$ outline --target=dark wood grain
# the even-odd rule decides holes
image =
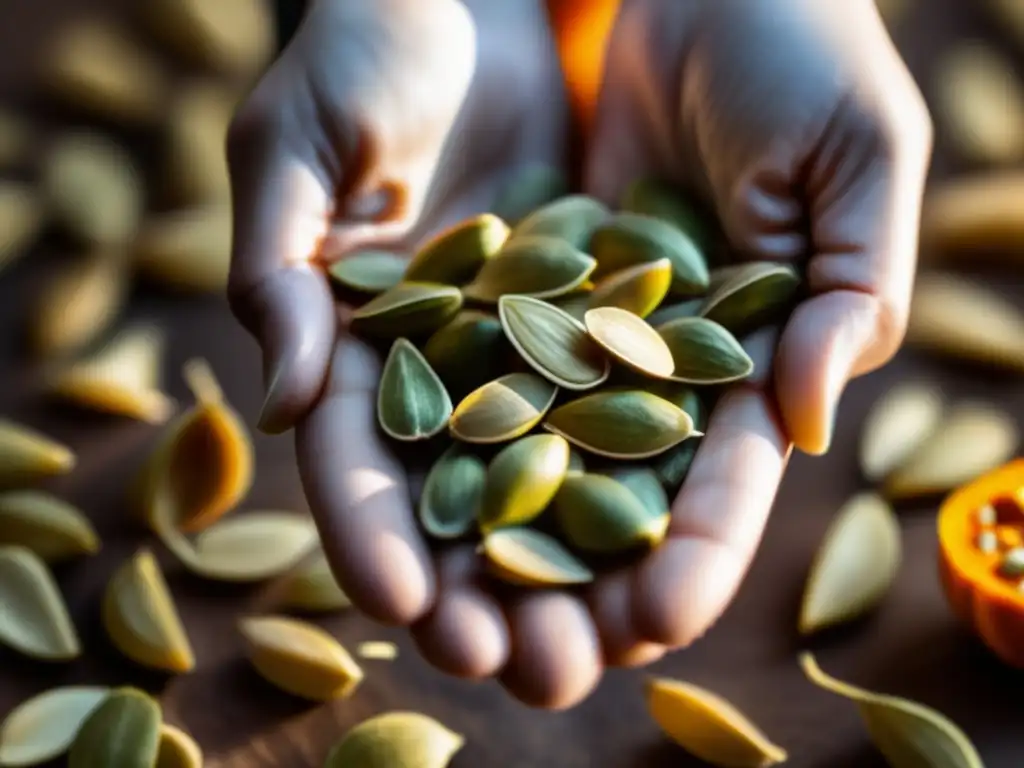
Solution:
[[[56,409],[38,394],[40,369],[24,357],[20,342],[27,310],[44,279],[74,254],[52,239],[0,279],[0,411],[50,431],[81,451],[81,467],[51,487],[85,508],[105,539],[101,556],[61,568],[58,574],[85,642],[86,657],[71,666],[44,666],[0,651],[0,716],[24,697],[51,686],[73,682],[141,685],[159,695],[169,719],[187,727],[204,746],[210,767],[319,766],[330,743],[351,725],[373,713],[396,708],[422,709],[467,736],[467,745],[454,762],[455,768],[679,768],[700,765],[663,740],[645,714],[640,694],[641,672],[612,671],[590,699],[568,713],[533,712],[509,699],[495,684],[470,684],[444,677],[424,664],[401,632],[380,628],[351,613],[322,622],[348,645],[366,639],[395,639],[402,649],[397,663],[366,662],[368,678],[353,700],[314,709],[272,690],[240,660],[234,618],[261,605],[262,591],[199,583],[171,568],[170,580],[199,656],[195,674],[171,679],[139,671],[109,649],[97,620],[97,600],[109,573],[145,539],[127,517],[122,490],[158,433],[151,427]],[[852,385],[844,399],[834,450],[824,459],[794,458],[756,563],[735,603],[706,638],[658,663],[651,671],[689,679],[730,698],[790,752],[793,768],[870,768],[885,764],[867,744],[854,709],[806,684],[797,668],[794,617],[809,561],[836,507],[861,485],[854,460],[859,428],[872,401],[894,383],[912,377],[939,377],[952,394],[990,399],[1024,417],[1024,391],[1019,380],[941,364],[905,350],[889,367]],[[978,745],[989,768],[1013,768],[1024,763],[1024,701],[1018,693],[1024,676],[1000,665],[956,625],[941,596],[935,570],[934,504],[901,511],[907,555],[893,592],[874,617],[814,643],[823,666],[836,675],[931,704],[961,722]],[[167,379],[174,395],[187,398],[177,370],[188,357],[210,359],[230,399],[252,425],[260,404],[259,356],[220,299],[178,299],[139,289],[129,315],[159,319],[172,333]],[[139,0],[4,0],[0,5],[0,96],[37,110],[31,74],[46,37],[73,14],[96,8],[127,9]],[[898,31],[900,45],[927,93],[934,55],[957,36],[984,35],[1010,48],[1001,31],[965,2],[926,0]],[[257,438],[259,472],[247,507],[304,508],[290,438]],[[935,176],[961,168],[948,153],[940,130]],[[992,279],[1021,300],[1024,274],[1004,274]],[[127,137],[147,156],[154,150],[144,137]],[[43,123],[45,127],[68,125],[69,115]]]

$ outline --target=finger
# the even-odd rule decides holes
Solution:
[[[327,388],[316,408],[296,427],[297,459],[305,493],[318,524],[325,551],[343,589],[359,609],[384,624],[409,625],[424,616],[431,608],[435,597],[435,576],[428,548],[419,531],[411,507],[405,471],[383,443],[377,431],[375,396],[381,363],[372,348],[340,331]]]
[[[611,667],[638,667],[645,666],[661,658],[667,651],[665,646],[645,641],[635,630],[632,615],[632,604],[631,589],[632,575],[630,571],[620,571],[605,576],[588,592],[587,601],[600,639],[604,663]]]
[[[637,632],[648,641],[675,647],[688,645],[701,636],[728,605],[752,559],[782,477],[790,449],[767,394],[750,387],[740,387],[724,395],[715,410],[682,491],[673,503],[672,518],[666,540],[636,569],[632,586],[633,615]]]
[[[445,553],[440,557],[438,598],[432,612],[413,627],[412,635],[421,653],[428,662],[445,673],[466,679],[481,679],[494,676],[507,662],[510,650],[510,639],[508,626],[498,602],[480,586],[480,559],[473,547],[466,545]]]
[[[500,678],[503,686],[524,703],[534,707],[556,710],[567,709],[582,701],[595,687],[601,676],[602,664],[599,639],[584,602],[566,593],[551,592],[523,597],[510,606],[508,615],[512,638],[512,652],[510,660]]]

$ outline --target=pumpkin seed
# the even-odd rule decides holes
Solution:
[[[643,318],[651,314],[665,298],[672,281],[672,262],[666,258],[656,261],[638,264],[610,274],[596,286],[589,298],[589,307],[594,308],[610,306],[621,308]]]
[[[527,295],[537,298],[552,298],[571,292],[588,280],[596,265],[595,259],[565,241],[549,236],[532,236],[514,238],[493,258],[484,263],[475,280],[463,289],[463,294],[474,301],[494,303],[505,294]]]
[[[431,335],[422,349],[425,358],[444,383],[450,395],[460,400],[474,390],[501,375],[512,350],[507,340],[500,321],[496,316],[475,310],[468,309],[460,312],[448,323]]]
[[[1018,245],[1024,240],[1024,212],[1019,204],[1024,188],[1024,173],[1009,170],[958,177],[939,184],[925,197],[921,225],[921,260],[970,256],[972,263],[983,256],[992,258],[997,261],[1020,265],[1022,252]]]
[[[610,373],[610,364],[600,348],[589,336],[584,325],[553,305],[535,298],[507,295],[499,300],[499,316],[507,337],[525,361],[540,374],[558,386],[577,391],[593,388],[606,381]]]
[[[67,686],[46,691],[20,704],[7,715],[0,727],[0,765],[11,768],[36,765],[56,759],[67,751],[83,723],[108,696],[109,688],[89,686]]]
[[[15,545],[27,548],[45,561],[53,563],[84,555],[97,554],[101,546],[99,538],[90,521],[78,509],[46,492],[31,490],[0,492],[0,545]]]
[[[0,604],[4,607],[0,617],[0,642],[27,656],[47,661],[67,661],[77,658],[81,652],[80,642],[63,598],[46,564],[30,550],[17,546],[2,546],[0,550]]]
[[[493,206],[494,213],[511,225],[515,225],[537,208],[544,206],[569,193],[569,185],[563,174],[553,167],[543,164],[533,164],[514,171],[507,183],[501,188]]]
[[[655,178],[642,178],[633,182],[627,187],[621,202],[621,209],[627,212],[661,219],[674,226],[689,236],[703,249],[708,240],[707,226],[692,204],[671,184]]]
[[[379,295],[353,312],[351,326],[353,331],[365,336],[393,339],[405,336],[425,335],[434,332],[454,316],[462,308],[462,295],[457,287],[431,283],[403,282]]]
[[[238,626],[247,645],[250,661],[256,670],[269,682],[287,693],[314,701],[324,701],[351,696],[363,679],[363,671],[344,647],[322,629],[307,623],[279,616],[262,616],[243,619]]]
[[[873,493],[862,493],[853,497],[840,510],[825,536],[812,565],[804,595],[799,620],[799,631],[805,635],[860,617],[880,602],[893,582],[900,563],[902,550],[900,528],[892,509],[883,499]]]
[[[1017,547],[1006,553],[999,565],[998,572],[1002,577],[1010,579],[1018,579],[1024,575],[1024,548]]]
[[[574,449],[570,449],[570,456],[568,473],[579,473],[586,472],[586,466],[585,461],[581,454]]]
[[[28,120],[12,111],[4,109],[0,111],[0,168],[5,170],[10,167],[18,165],[34,152],[34,138],[35,130]],[[1,226],[0,231],[4,231]]]
[[[482,548],[492,574],[499,579],[518,586],[541,587],[589,583],[594,577],[592,571],[553,538],[539,531],[523,528],[503,528],[487,533],[483,540]]]
[[[393,343],[382,372],[379,387],[377,405],[378,420],[383,430],[392,438],[404,441],[413,441],[427,439],[441,432],[445,427],[453,411],[452,403],[443,383],[417,348],[405,338],[399,338]]]
[[[332,749],[323,768],[446,768],[464,743],[464,738],[428,716],[413,712],[390,712],[367,719],[350,730]]]
[[[68,473],[76,466],[77,458],[74,452],[68,447],[55,441],[35,430],[9,420],[0,418],[0,487],[8,488],[27,485],[44,478]]]
[[[863,474],[870,481],[874,482],[883,478],[915,452],[920,449],[941,424],[944,408],[941,394],[935,387],[918,383],[907,383],[893,388],[875,403],[867,418],[861,440],[860,462]]]
[[[229,125],[237,106],[238,96],[235,90],[209,80],[191,83],[182,89],[171,105],[166,125],[166,147],[163,170],[171,196],[186,204],[210,201],[226,201],[230,199],[230,181],[227,165],[225,147]]]
[[[122,688],[111,692],[83,723],[70,748],[67,768],[138,768],[142,766],[154,766],[158,755],[162,721],[162,714],[158,703],[141,691],[130,688]]]
[[[732,268],[724,268],[722,278],[711,290],[701,310],[701,316],[724,327],[736,336],[743,336],[778,319],[789,309],[797,294],[800,284],[799,274],[791,265],[755,262]]]
[[[351,607],[351,601],[338,584],[330,566],[322,550],[318,550],[313,557],[288,574],[281,588],[280,603],[283,608],[316,613],[332,612]]]
[[[152,553],[147,549],[141,549],[115,572],[108,583],[103,602],[103,623],[110,639],[116,648],[128,658],[144,666],[176,673],[190,672],[195,666],[194,654],[161,570]]]
[[[681,382],[707,385],[728,383],[746,378],[754,371],[754,364],[737,339],[721,325],[705,318],[682,318],[657,327],[657,333],[661,336],[673,359],[674,372],[672,378]]]
[[[368,641],[360,643],[357,649],[357,654],[362,658],[370,660],[393,660],[397,658],[398,654],[398,649],[395,643],[386,641]]]
[[[449,428],[453,437],[466,442],[477,443],[496,443],[511,440],[526,434],[540,422],[555,400],[559,388],[533,373],[512,373],[499,378],[481,387],[466,397],[453,412],[449,422]]]
[[[160,728],[158,752],[155,768],[202,768],[204,759],[201,749],[192,736],[180,729],[164,722]]]
[[[673,496],[679,492],[697,452],[699,445],[696,441],[687,441],[654,458],[652,467],[658,476],[666,492]]]
[[[562,532],[569,543],[580,550],[597,553],[617,553],[647,546],[656,546],[664,538],[669,521],[667,506],[657,513],[652,513],[632,490],[611,477],[594,474],[575,474],[566,477],[553,500],[553,510]]]
[[[706,408],[696,390],[691,386],[672,381],[652,381],[646,383],[645,388],[649,392],[675,405],[686,412],[691,418],[695,429],[701,431],[705,428],[707,420]]]
[[[916,766],[949,766],[953,768],[983,768],[983,762],[968,738],[955,724],[938,712],[926,706],[901,698],[873,693],[838,680],[824,673],[809,652],[800,654],[800,663],[809,681],[823,689],[851,700],[857,705],[871,739],[890,765],[896,768],[912,768]]]
[[[456,445],[446,451],[434,464],[427,476],[419,502],[419,519],[424,529],[433,537],[442,539],[457,538],[467,533],[474,525],[480,508],[488,466],[484,461]]]
[[[603,307],[589,310],[584,317],[584,323],[590,336],[614,359],[636,371],[658,378],[672,377],[674,367],[672,353],[661,336],[640,317],[617,307]]]
[[[656,328],[675,320],[686,318],[697,317],[704,302],[703,297],[680,302],[663,305],[646,318],[649,324]]]
[[[671,403],[653,394],[637,390],[610,390],[585,396],[556,408],[549,413],[543,425],[549,431],[590,452],[616,459],[642,459],[658,455],[689,438],[701,434],[693,429],[693,421],[687,413]]]
[[[561,297],[554,298],[549,300],[550,303],[568,314],[581,323],[585,314],[591,307],[590,302],[591,291],[577,291]]]
[[[984,403],[964,402],[952,408],[932,436],[917,450],[909,455],[885,480],[884,489],[888,498],[897,499],[949,491],[970,481],[1005,462],[1013,456],[1019,442],[1019,431],[1015,420],[1007,413]]]
[[[598,226],[610,216],[610,212],[604,204],[592,197],[577,194],[560,198],[536,210],[518,223],[512,231],[510,239],[528,236],[544,236],[560,238],[580,250],[586,252],[590,250],[589,246],[592,235]]]
[[[670,510],[670,503],[657,472],[647,467],[628,466],[617,468],[609,473],[610,477],[633,493],[642,504],[649,514],[656,517],[667,516]]]
[[[363,293],[377,295],[393,288],[401,282],[408,263],[407,259],[399,255],[385,251],[369,250],[348,255],[330,266],[328,271],[332,280],[343,287]]]
[[[457,224],[436,235],[420,248],[408,263],[404,276],[404,281],[461,285],[472,280],[500,250],[508,238],[510,228],[496,215],[485,213]]]
[[[734,768],[759,768],[784,762],[788,757],[785,750],[771,742],[764,733],[731,704],[714,693],[691,684],[666,678],[649,678],[645,685],[645,697],[648,711],[665,735],[699,759],[713,765]]]
[[[138,325],[121,332],[90,358],[78,362],[55,376],[51,385],[52,392],[59,397],[82,406],[108,413],[126,416],[154,424],[164,423],[171,417],[175,402],[159,389],[165,340],[163,332],[154,326]]]
[[[493,458],[488,468],[479,511],[480,527],[484,534],[497,528],[524,524],[539,516],[555,496],[568,471],[570,449],[565,439],[556,435],[534,435],[520,439],[506,447]]]
[[[30,247],[41,231],[44,220],[43,207],[35,190],[23,183],[6,181],[0,183],[0,268],[10,265]]]
[[[230,265],[232,236],[231,205],[214,201],[204,204],[149,216],[144,222],[133,247],[133,262],[140,276],[169,290],[189,294],[221,293],[226,290]]]

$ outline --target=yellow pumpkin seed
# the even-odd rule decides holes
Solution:
[[[7,715],[0,727],[0,765],[10,768],[18,768],[37,765],[56,759],[67,751],[84,722],[103,702],[110,692],[108,688],[92,686],[69,686],[49,690],[21,703]]]
[[[480,509],[488,467],[484,461],[456,445],[449,449],[435,462],[427,476],[418,506],[419,519],[425,531],[435,538],[444,539],[457,538],[467,533],[475,523]]]
[[[722,384],[747,378],[754,371],[754,363],[736,338],[722,326],[711,320],[696,317],[678,319],[657,327],[657,331],[673,359],[673,379],[684,383],[708,385]]]
[[[474,390],[499,376],[507,370],[507,363],[513,353],[499,319],[495,316],[476,310],[468,309],[460,312],[449,322],[438,330],[427,340],[422,349],[424,356],[444,383],[450,395],[455,399],[461,400]]]
[[[656,328],[678,319],[698,317],[705,299],[699,298],[680,302],[664,304],[646,318],[649,324]]]
[[[413,712],[391,712],[375,716],[353,727],[332,749],[323,768],[446,768],[464,743],[464,738],[428,716]]]
[[[655,178],[642,178],[634,181],[627,187],[621,202],[621,209],[627,212],[661,219],[674,226],[692,238],[702,248],[708,241],[707,225],[691,202],[673,185]]]
[[[610,212],[604,204],[592,197],[577,194],[563,197],[553,201],[539,208],[519,222],[512,231],[510,239],[529,236],[547,236],[562,239],[581,251],[588,252],[592,235],[596,228],[610,216]]]
[[[36,191],[22,182],[0,182],[0,269],[11,264],[31,247],[42,228],[44,217],[43,206]]]
[[[545,429],[592,453],[618,459],[641,459],[656,456],[689,438],[701,435],[693,427],[692,419],[686,412],[669,402],[653,394],[637,390],[609,390],[585,396],[556,408],[549,413],[543,425]]]
[[[307,623],[279,616],[261,616],[244,619],[240,622],[239,629],[248,647],[249,659],[256,670],[269,682],[287,693],[314,701],[326,701],[351,696],[363,679],[363,671],[344,647],[322,629]]]
[[[981,402],[964,402],[950,409],[937,429],[919,449],[912,453],[885,478],[884,489],[887,497],[895,499],[946,492],[962,485],[1009,460],[1014,455],[1020,440],[1020,433],[1015,419],[1002,410]]]
[[[1016,170],[999,171],[957,177],[936,185],[924,200],[921,229],[921,259],[969,259],[973,263],[983,257],[1011,264],[1024,264],[1024,250],[1020,246],[1024,241],[1024,209],[1018,204],[1024,192],[1024,174]]]
[[[314,613],[336,612],[351,606],[351,601],[338,584],[331,568],[322,550],[318,550],[313,556],[286,576],[280,590],[280,604],[282,608]]]
[[[115,572],[108,583],[104,597],[102,610],[104,627],[113,645],[128,658],[144,666],[176,673],[189,673],[195,666],[194,654],[160,567],[149,549],[141,549]]]
[[[546,380],[532,373],[511,373],[484,385],[467,396],[455,409],[449,421],[449,430],[453,437],[466,442],[483,444],[504,442],[522,436],[538,425],[553,403],[558,393],[558,388]]]
[[[160,705],[144,692],[129,688],[122,688],[110,692],[106,698],[85,720],[71,745],[68,757],[68,768],[126,768],[140,766],[154,766],[158,756],[162,719]]]
[[[16,113],[5,109],[0,109],[0,169],[5,169],[18,165],[28,158],[34,150],[34,128],[27,119]]]
[[[553,500],[553,510],[564,537],[574,547],[585,552],[602,553],[615,553],[633,550],[639,547],[656,546],[664,538],[669,521],[667,506],[657,513],[652,513],[631,489],[611,477],[595,474],[572,474],[565,478]]]
[[[352,316],[352,330],[360,335],[389,339],[410,336],[426,335],[435,331],[458,313],[462,306],[462,294],[457,287],[431,283],[403,282],[379,295],[356,310]]]
[[[204,760],[202,751],[192,736],[180,729],[164,722],[161,726],[157,758],[154,768],[202,768]]]
[[[2,546],[0,550],[0,606],[4,606],[0,618],[0,642],[27,656],[46,661],[68,661],[76,658],[82,653],[77,633],[68,612],[65,602],[49,569],[43,561],[29,549],[17,546]]]
[[[919,383],[907,383],[891,389],[873,405],[865,423],[860,446],[860,464],[865,478],[873,482],[880,480],[922,447],[940,425],[943,417],[944,405],[941,393],[936,387]]]
[[[635,466],[623,466],[609,472],[609,476],[626,488],[639,500],[650,515],[656,517],[667,516],[670,511],[670,503],[657,472],[651,468]]]
[[[901,559],[902,548],[899,524],[890,506],[875,493],[861,493],[849,500],[839,512],[826,534],[812,565],[805,590],[799,620],[799,631],[805,635],[858,618],[873,608],[882,600],[895,578]]]
[[[33,429],[6,419],[0,419],[0,487],[8,488],[25,486],[48,477],[66,474],[76,466],[77,457],[71,449]]]
[[[238,102],[238,95],[235,90],[211,81],[198,81],[183,88],[173,101],[167,121],[167,146],[164,162],[164,171],[171,194],[179,201],[186,204],[214,201],[226,201],[230,199],[230,186],[225,149],[228,128]]]
[[[812,654],[805,652],[800,655],[800,663],[810,682],[825,690],[848,699],[856,704],[872,741],[893,768],[913,768],[917,766],[948,766],[952,768],[983,768],[983,762],[965,733],[945,716],[931,708],[902,698],[873,693],[833,678],[821,670]]]
[[[533,164],[515,170],[499,191],[493,206],[493,212],[502,219],[513,226],[536,209],[544,206],[569,193],[569,185],[565,177],[559,170],[544,164]]]
[[[461,285],[472,280],[500,250],[509,236],[509,229],[505,222],[493,214],[482,214],[450,227],[434,236],[418,250],[409,262],[403,277],[404,281]]]
[[[507,337],[522,357],[533,369],[558,386],[577,391],[594,388],[606,381],[610,373],[610,363],[598,345],[592,340],[583,324],[556,307],[541,300],[529,297],[507,295],[499,300],[499,316]]]
[[[648,711],[665,735],[702,761],[725,768],[760,768],[784,762],[788,757],[785,750],[771,742],[765,734],[729,702],[707,690],[685,682],[664,678],[649,678],[645,685],[645,697]]]
[[[665,297],[671,284],[672,276],[671,260],[666,259],[640,264],[620,270],[609,275],[597,285],[589,296],[589,308],[609,307],[618,307],[643,318],[651,314],[659,305]]]
[[[345,256],[339,261],[331,265],[328,271],[331,278],[334,282],[345,288],[367,294],[376,295],[391,289],[401,282],[408,263],[406,259],[399,255],[385,251],[369,250]]]
[[[414,441],[427,439],[441,432],[447,425],[453,410],[452,402],[443,383],[416,347],[406,339],[400,338],[394,342],[384,365],[380,380],[377,402],[378,421],[382,429],[392,438],[404,441]]]
[[[214,201],[199,205],[150,216],[144,221],[133,248],[134,265],[141,277],[166,289],[187,294],[221,293],[226,289],[231,258],[232,224],[230,205]]]
[[[791,306],[800,287],[800,276],[791,265],[756,262],[735,267],[722,268],[719,281],[712,273],[711,289],[701,309],[700,315],[724,327],[736,336],[742,336],[780,319]]]
[[[99,538],[91,522],[75,507],[46,492],[31,490],[0,492],[0,545],[17,545],[29,549],[46,562],[53,563],[84,555],[97,554],[101,546]]]
[[[493,458],[488,468],[479,510],[480,529],[486,533],[497,528],[525,524],[540,515],[552,500],[568,471],[570,449],[565,439],[556,435],[534,435],[520,439],[506,447]]]
[[[596,265],[594,259],[563,240],[548,236],[532,236],[514,238],[493,258],[485,263],[474,281],[463,289],[463,295],[477,302],[495,303],[504,295],[513,294],[545,298],[552,298],[572,292],[588,280]]]
[[[486,534],[481,547],[492,575],[501,580],[518,586],[541,587],[590,583],[594,577],[593,572],[560,544],[557,540],[539,531],[523,528],[501,528]]]
[[[674,367],[672,353],[661,336],[640,317],[626,310],[615,307],[603,307],[586,311],[583,322],[589,334],[612,358],[636,371],[658,378],[665,378],[672,375]]]
[[[398,654],[398,649],[395,643],[386,641],[368,641],[360,643],[357,649],[357,654],[362,658],[370,660],[393,660],[397,658]]]

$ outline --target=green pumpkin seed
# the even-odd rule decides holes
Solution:
[[[709,293],[701,309],[701,316],[718,323],[737,336],[743,336],[780,318],[791,305],[800,286],[800,278],[797,270],[788,265],[758,262],[716,270]]]
[[[515,171],[507,183],[500,191],[492,208],[494,213],[510,224],[515,225],[534,210],[546,205],[568,194],[570,190],[569,185],[564,175],[553,167],[542,164],[535,164]]]
[[[710,385],[730,382],[747,378],[753,371],[755,365],[738,341],[722,326],[705,318],[682,318],[658,327],[657,331],[669,350],[674,362],[673,379],[685,383]]]
[[[590,301],[591,291],[579,291],[560,297],[550,299],[549,302],[571,316],[578,321],[582,322],[585,313],[591,308]]]
[[[89,686],[67,686],[46,691],[20,704],[7,715],[0,727],[0,765],[9,768],[38,765],[55,759],[67,751],[84,722],[103,702],[110,692],[108,688]]]
[[[513,230],[510,239],[540,235],[560,238],[582,251],[588,251],[593,231],[610,216],[610,211],[604,204],[592,197],[584,195],[570,195],[552,202],[538,209],[521,221]]]
[[[377,405],[378,420],[385,433],[396,440],[413,441],[427,439],[441,432],[446,426],[453,410],[453,405],[443,383],[417,348],[406,339],[400,338],[393,343],[382,371],[379,387]]]
[[[692,420],[687,413],[671,403],[653,394],[637,390],[612,390],[588,395],[558,407],[549,413],[543,425],[547,430],[592,453],[618,459],[640,459],[655,456],[700,433],[694,430]]]
[[[555,435],[533,435],[519,440],[506,447],[494,457],[489,465],[478,517],[481,530],[486,533],[497,528],[525,524],[540,515],[551,501],[568,472],[570,453],[569,445],[562,437]]]
[[[435,538],[446,539],[457,538],[465,534],[473,527],[480,509],[487,471],[486,462],[457,445],[446,451],[435,463],[426,477],[418,508],[420,522],[426,532]]]
[[[485,213],[455,225],[437,234],[419,249],[408,264],[403,280],[407,281],[461,285],[472,280],[487,261],[499,252],[509,235],[509,227],[495,215]]]
[[[177,727],[165,723],[161,726],[157,760],[154,768],[203,768],[203,755],[201,749],[192,736]]]
[[[464,738],[428,716],[413,712],[391,712],[372,717],[351,729],[332,749],[323,768],[446,768],[464,743]]]
[[[663,453],[653,459],[652,468],[659,478],[667,494],[674,496],[678,493],[695,458],[699,445],[698,441],[687,441]]]
[[[476,310],[468,309],[462,311],[429,338],[422,349],[425,358],[444,383],[452,398],[461,399],[477,388],[498,377],[507,370],[506,364],[513,350],[509,344],[500,321],[496,316]]]
[[[484,444],[504,442],[524,435],[536,426],[552,406],[559,389],[546,380],[532,373],[511,373],[487,384],[468,395],[456,408],[449,421],[449,431],[453,437],[466,442]]]
[[[370,250],[348,255],[329,267],[328,273],[332,281],[345,288],[362,293],[375,295],[386,291],[401,283],[408,263],[406,258],[390,252]]]
[[[553,510],[563,534],[570,544],[583,551],[597,553],[615,553],[632,550],[638,547],[657,545],[664,537],[669,520],[667,507],[658,513],[652,513],[632,490],[611,477],[595,474],[574,474],[566,477],[553,502]]]
[[[81,651],[79,639],[63,598],[49,569],[43,561],[30,550],[17,546],[0,546],[0,642],[27,656],[47,661],[67,661],[77,658]]]
[[[406,336],[417,336],[431,333],[442,326],[461,309],[463,300],[460,290],[456,287],[430,283],[403,282],[379,295],[353,312],[351,324],[352,331],[363,336],[390,339]]]
[[[52,563],[79,556],[96,554],[100,548],[100,540],[90,521],[76,508],[45,492],[27,490],[0,493],[0,545],[19,545],[30,549],[45,561]]]
[[[658,517],[669,514],[670,508],[670,503],[660,478],[654,470],[646,467],[620,467],[609,473],[612,478],[631,491],[643,505],[650,515]]]
[[[310,559],[288,574],[281,587],[280,604],[283,608],[306,612],[321,613],[338,611],[351,606],[351,601],[338,584],[324,553],[321,548]]]
[[[642,318],[646,317],[654,311],[666,296],[672,281],[672,262],[666,258],[651,262],[638,264],[611,274],[598,284],[590,295],[589,306],[593,308],[612,306],[626,310]]]
[[[463,289],[463,294],[474,301],[494,303],[502,296],[508,294],[528,295],[538,298],[553,298],[573,291],[589,279],[596,266],[594,259],[563,240],[547,236],[519,237],[509,242],[498,255],[485,264],[474,281]]]
[[[671,224],[694,239],[701,247],[706,246],[709,240],[707,224],[690,201],[672,185],[654,178],[642,178],[631,183],[624,194],[620,207],[624,211],[661,219]]]
[[[503,296],[499,302],[499,316],[508,339],[527,363],[545,378],[561,387],[577,391],[591,389],[606,381],[610,373],[610,363],[599,346],[591,338],[583,324],[555,306],[534,298],[519,296]]]
[[[660,335],[641,318],[626,310],[615,307],[602,307],[589,310],[584,317],[584,323],[590,336],[613,358],[638,372],[657,378],[672,377],[674,368],[673,354]]]
[[[649,324],[656,327],[678,319],[698,316],[704,303],[704,298],[698,298],[675,303],[665,304],[646,317]]]
[[[155,765],[159,748],[162,715],[159,704],[144,692],[129,688],[123,688],[111,692],[101,705],[92,712],[82,725],[69,751],[68,768],[138,768]]]
[[[591,243],[591,252],[598,262],[594,275],[598,279],[623,269],[642,263],[648,263],[668,258],[672,265],[672,290],[673,294],[687,296],[700,295],[708,288],[709,274],[704,257],[694,241],[675,227],[658,219],[630,213],[619,213],[595,231]]]
[[[707,415],[705,406],[696,390],[691,386],[672,381],[651,381],[646,384],[645,389],[684,410],[691,418],[696,430],[701,431],[705,428]]]
[[[583,457],[576,449],[571,449],[568,473],[579,473],[586,472],[586,465]]]
[[[481,546],[492,575],[516,586],[541,587],[589,583],[595,578],[593,572],[555,539],[539,531],[523,528],[503,528],[486,535]]]

